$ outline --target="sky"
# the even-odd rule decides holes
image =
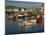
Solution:
[[[7,6],[15,6],[20,7],[29,8],[33,7],[34,8],[38,8],[42,5],[41,4],[40,2],[30,2],[18,1],[6,1],[5,4]]]

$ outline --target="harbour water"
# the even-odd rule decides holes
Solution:
[[[14,21],[12,20],[8,20],[8,18],[10,14],[8,15],[9,14],[5,14],[5,22],[6,26],[5,24],[6,30],[7,35],[8,34],[12,34],[23,33],[32,33],[39,32],[43,32],[44,30],[44,23],[42,24],[34,24],[36,25],[32,24],[32,28],[31,26],[27,26],[25,30],[25,28],[21,26],[20,28],[19,24],[19,20]],[[12,14],[11,13],[11,15],[12,15]],[[28,28],[27,29],[27,27],[28,27]]]

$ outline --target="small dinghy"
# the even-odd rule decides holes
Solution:
[[[16,16],[11,16],[7,18],[9,19],[7,20],[11,20],[16,21]]]

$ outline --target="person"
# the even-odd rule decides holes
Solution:
[[[41,24],[42,22],[42,16],[40,15],[38,15],[36,21],[37,24]]]

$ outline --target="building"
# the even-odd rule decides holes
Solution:
[[[19,9],[17,8],[12,8],[14,9],[10,8],[12,9],[9,8],[4,10],[7,12],[19,12]]]

